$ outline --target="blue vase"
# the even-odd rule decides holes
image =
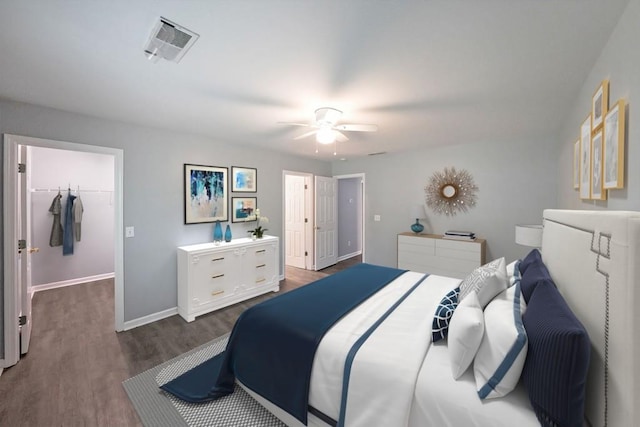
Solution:
[[[221,242],[223,239],[223,235],[221,225],[219,221],[216,221],[214,229],[213,238],[214,242]]]
[[[232,233],[229,225],[227,224],[224,237],[225,242],[230,242],[232,239]]]
[[[417,234],[421,233],[424,229],[424,227],[423,225],[419,223],[419,219],[416,219],[416,223],[412,224],[411,227],[412,231]]]

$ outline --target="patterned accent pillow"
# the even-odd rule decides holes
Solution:
[[[432,341],[436,342],[442,339],[446,338],[450,320],[458,304],[458,297],[460,289],[459,286],[448,293],[440,302],[436,309],[432,325]]]
[[[509,280],[507,276],[505,257],[502,257],[477,268],[461,282],[459,298],[460,301],[466,297],[470,292],[476,292],[481,306],[484,309],[494,297],[507,288],[509,284]]]

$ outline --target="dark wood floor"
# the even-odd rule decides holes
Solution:
[[[121,384],[125,380],[230,331],[237,318],[246,308],[276,295],[271,293],[199,317],[189,324],[177,315],[121,333],[114,333],[114,289],[112,279],[85,284],[50,290],[36,293],[33,299],[33,329],[29,353],[16,365],[4,371],[0,377],[0,426],[141,426],[140,422]],[[286,292],[359,262],[362,257],[354,257],[318,272],[286,267],[285,280],[280,282],[280,292]]]

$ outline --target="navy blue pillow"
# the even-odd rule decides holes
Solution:
[[[587,332],[565,301],[552,281],[546,280],[537,284],[530,299],[523,317],[523,321],[528,339],[528,352],[522,374],[522,378],[534,410],[542,426],[580,427],[583,425],[585,393],[591,346]]]
[[[553,281],[547,268],[544,264],[537,250],[534,251],[539,255],[532,257],[532,260],[527,264],[525,273],[520,269],[522,275],[521,282],[521,290],[526,303],[528,303],[537,284],[543,281]]]
[[[522,259],[518,266],[521,275],[523,275],[531,264],[537,261],[542,261],[541,254],[539,250],[538,249],[534,249],[523,259]]]

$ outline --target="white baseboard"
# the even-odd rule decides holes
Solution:
[[[337,261],[340,262],[353,257],[358,256],[362,254],[362,251],[358,251],[345,255],[341,256],[337,258]]]
[[[31,288],[34,293],[40,291],[58,288],[75,285],[83,283],[91,282],[101,280],[113,278],[115,277],[115,273],[106,273],[103,274],[85,277],[56,282],[48,283],[47,284],[35,285]]]
[[[128,321],[124,321],[124,331],[125,331],[157,321],[178,314],[178,307],[174,307],[165,310],[135,319]]]

